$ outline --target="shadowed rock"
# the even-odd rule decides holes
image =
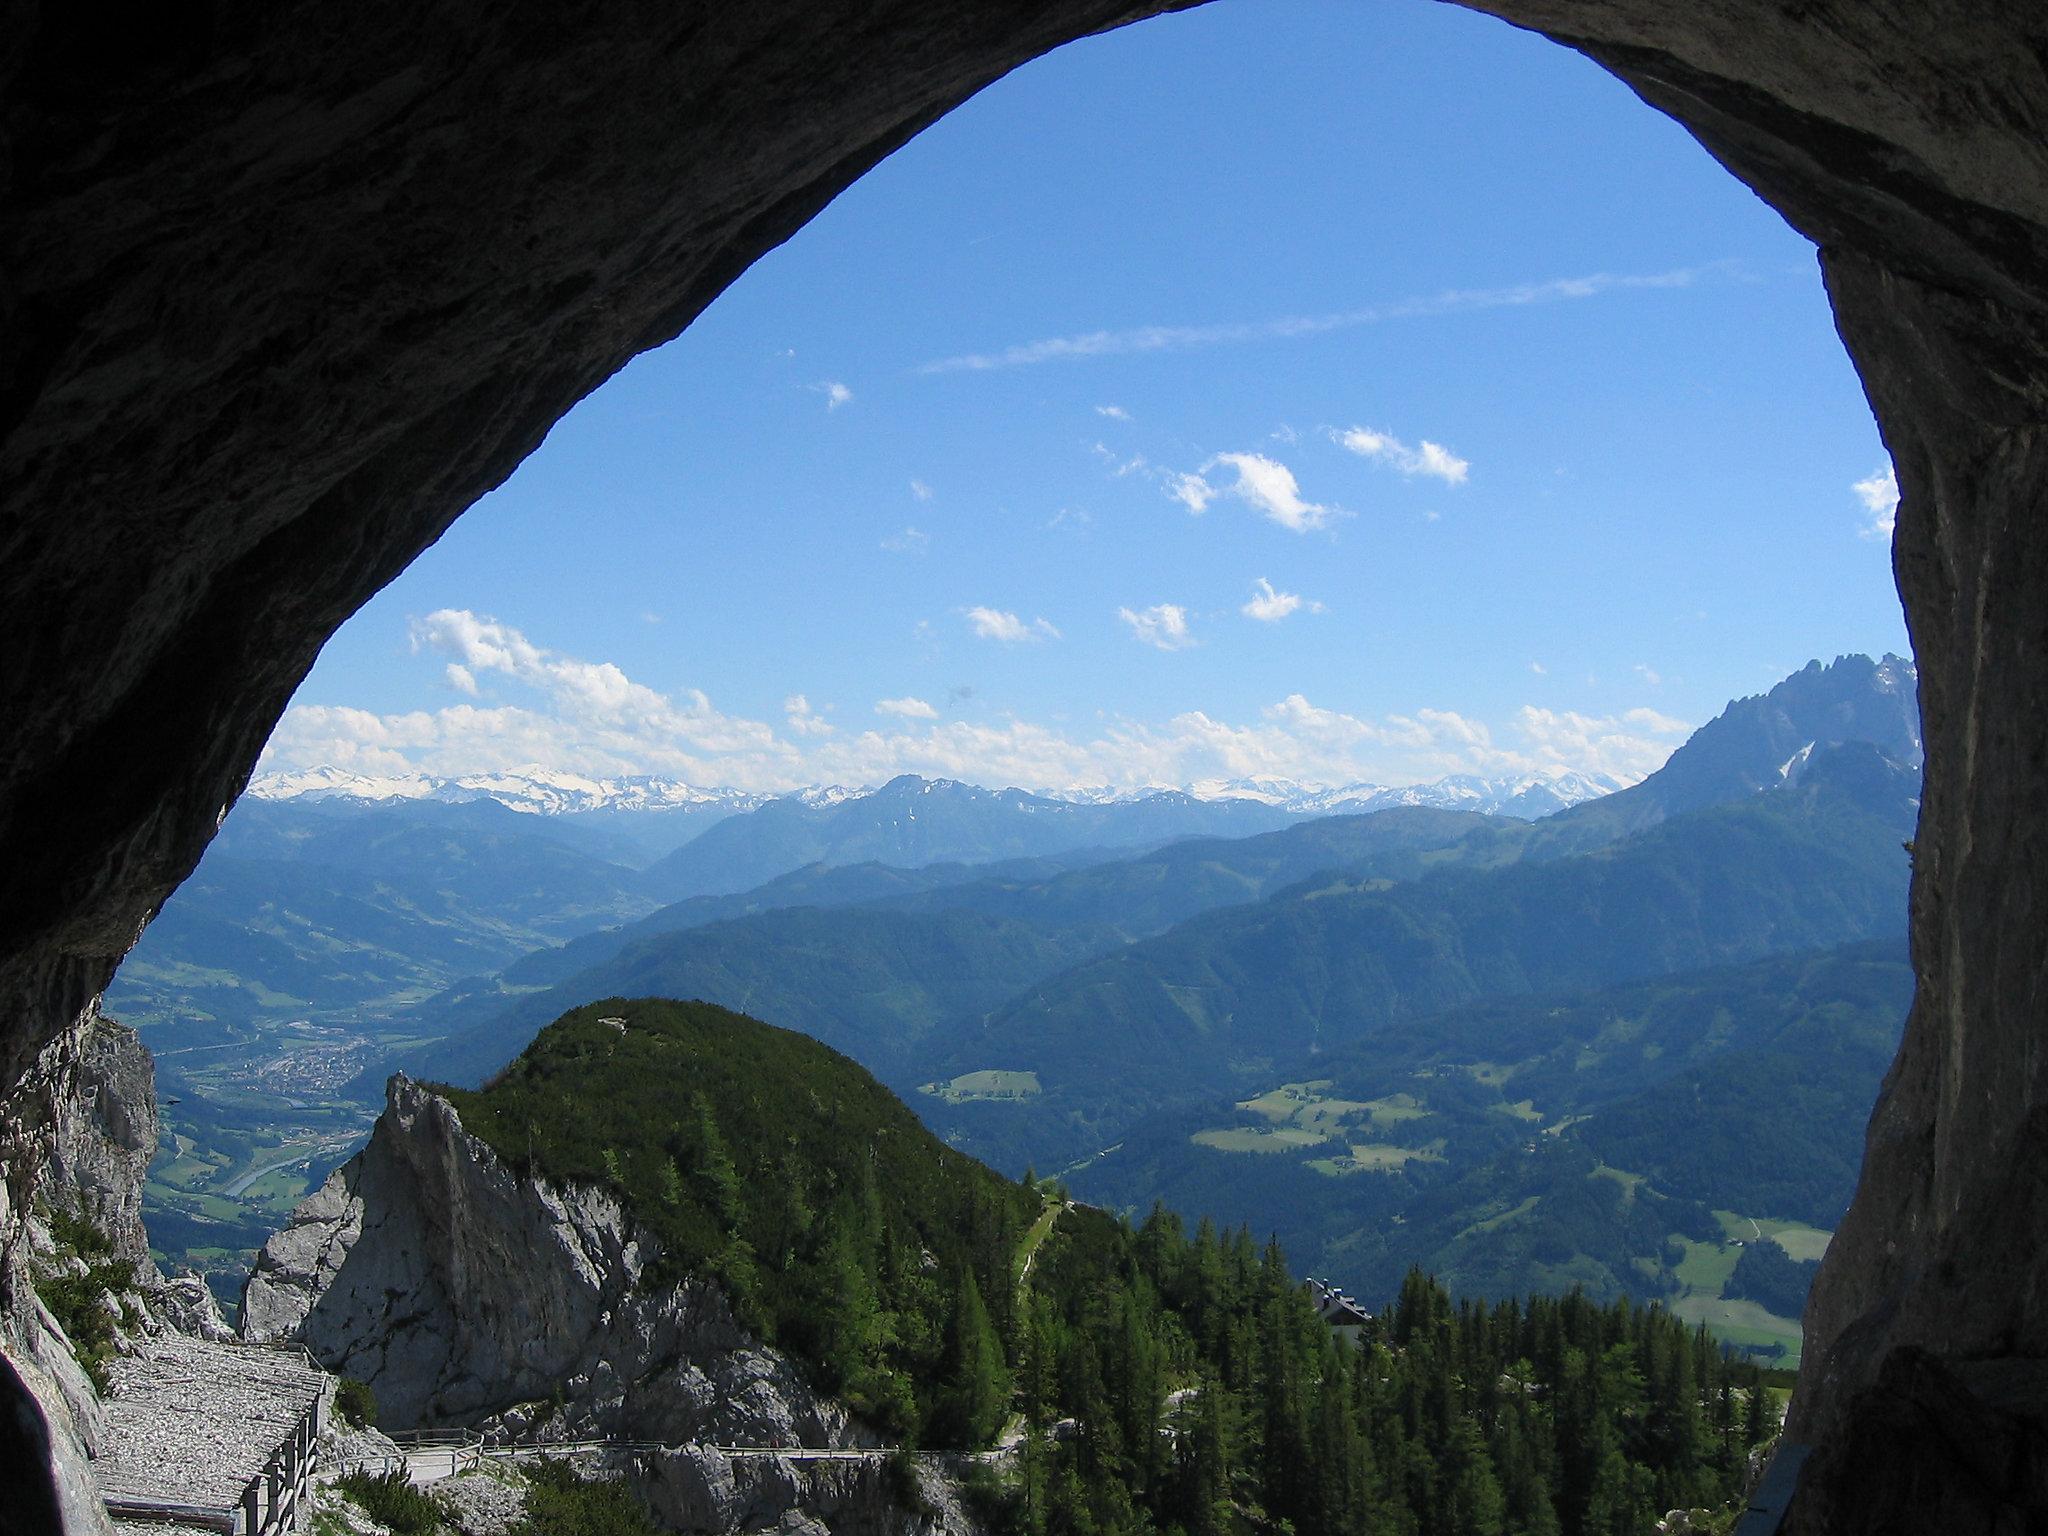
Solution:
[[[80,1018],[147,917],[192,866],[322,640],[536,444],[555,418],[638,351],[671,337],[743,269],[906,136],[1010,67],[1068,38],[1160,7],[1068,0],[1037,6],[774,0],[743,6],[624,4],[576,13],[460,4],[367,13],[298,1],[193,14],[166,7],[110,29],[90,9],[29,1],[0,47],[0,720],[0,1111],[40,1045]],[[2048,625],[2048,311],[2048,24],[2035,0],[1874,5],[1865,0],[1503,0],[1479,7],[1554,35],[1611,68],[1815,240],[1841,332],[1864,379],[1903,489],[1895,562],[1921,668],[1928,769],[1912,917],[1920,996],[1872,1129],[1865,1182],[1816,1288],[1793,1432],[1837,1448],[1886,1444],[1863,1433],[1892,1352],[1908,1347],[1945,1368],[2048,1359],[2048,1263],[2031,1234],[2005,1235],[1996,1198],[2039,1154],[2032,1116],[2048,1099],[2048,1054],[2035,1047],[2048,968]],[[1933,1470],[1885,1515],[1903,1530],[1943,1503]],[[1845,1448],[1813,1462],[1814,1487],[1858,1475]],[[21,1213],[34,1171],[12,1156],[7,1209]]]

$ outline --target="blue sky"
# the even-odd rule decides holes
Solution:
[[[328,645],[262,765],[460,773],[526,766],[772,788],[923,772],[1032,787],[1191,782],[1253,774],[1402,783],[1453,771],[1648,770],[1693,726],[1814,657],[1906,647],[1885,538],[1884,449],[1832,325],[1810,246],[1676,128],[1591,64],[1543,40],[1446,5],[1223,2],[1079,43],[1014,73],[907,146],[741,279],[683,338],[632,363]]]

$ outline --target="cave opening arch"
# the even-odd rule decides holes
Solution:
[[[32,1050],[89,1005],[145,917],[191,867],[323,638],[531,449],[555,418],[636,352],[674,334],[757,255],[927,121],[1026,57],[1154,8],[1082,3],[1037,7],[754,6],[718,15],[636,8],[553,27],[454,9],[339,34],[311,4],[220,17],[205,34],[102,37],[56,6],[33,7],[2,64],[11,131],[0,252],[11,346],[0,364],[0,704],[11,730],[0,764],[0,986],[9,1019],[0,1075],[15,1084]],[[2048,1341],[2040,1278],[2048,1093],[2033,1004],[2047,975],[2036,883],[2048,859],[2048,732],[2038,707],[2048,564],[2036,525],[2048,472],[2048,110],[2043,22],[2019,3],[1891,9],[1730,0],[1680,10],[1627,0],[1531,0],[1480,7],[1581,49],[1676,119],[1818,246],[1840,329],[1875,407],[1903,489],[1895,563],[1922,676],[1928,766],[1911,917],[1920,997],[1872,1133],[1862,1192],[1821,1280],[1794,1431],[1819,1445],[1799,1505],[1808,1529],[1847,1528],[1865,1510],[1901,1528],[2037,1504],[2042,1416],[2032,1390]],[[1923,1433],[1946,1418],[2016,1450],[1995,1464]]]

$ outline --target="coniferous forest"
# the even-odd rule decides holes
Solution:
[[[812,1041],[704,1004],[611,1000],[564,1016],[482,1093],[450,1093],[468,1126],[517,1166],[613,1189],[663,1247],[651,1284],[696,1274],[716,1277],[752,1326],[790,1351],[879,1430],[906,1446],[971,1450],[1009,1446],[977,1488],[986,1519],[1017,1536],[1218,1535],[1261,1531],[1382,1536],[1639,1536],[1669,1509],[1713,1511],[1696,1529],[1731,1522],[1757,1448],[1777,1432],[1773,1377],[1657,1307],[1568,1296],[1459,1302],[1419,1270],[1349,1339],[1331,1331],[1276,1244],[1155,1209],[1140,1225],[998,1175],[938,1142],[858,1066]]]
[[[1189,1240],[1178,1217],[1158,1209],[1136,1230],[1101,1213],[1069,1209],[1023,1303],[1016,1364],[1026,1428],[1019,1473],[1003,1507],[1015,1531],[1071,1536],[1154,1530],[1209,1536],[1257,1529],[1400,1536],[1641,1536],[1669,1509],[1708,1510],[1695,1529],[1726,1528],[1739,1510],[1753,1451],[1775,1436],[1778,1418],[1770,1375],[1654,1306],[1596,1305],[1582,1296],[1462,1304],[1418,1271],[1353,1343],[1332,1334],[1274,1244],[1259,1248],[1246,1230],[1221,1237],[1205,1222]]]

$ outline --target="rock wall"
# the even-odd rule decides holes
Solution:
[[[1158,4],[767,0],[724,8],[627,2],[568,15],[462,3],[344,15],[312,0],[210,12],[203,26],[171,7],[108,29],[89,8],[24,0],[0,45],[0,565],[0,1100],[52,1038],[81,1020],[146,918],[196,861],[294,687],[331,631],[522,457],[569,406],[638,351],[672,336],[738,273],[917,128],[1027,57]],[[1816,1293],[1793,1430],[1822,1442],[1800,1518],[1817,1521],[1883,1444],[1893,1364],[2038,1443],[2048,1410],[2008,1380],[2048,1370],[2048,1254],[2006,1211],[2032,1211],[2048,1101],[2048,1054],[2036,1046],[2048,968],[2041,886],[2048,822],[2048,543],[2039,527],[2048,474],[2048,24],[2038,0],[1486,0],[1481,7],[1584,50],[1665,111],[1817,243],[1843,337],[1862,372],[1903,487],[1895,562],[1920,664],[1928,769],[1912,920],[1921,993],[1871,1138],[1867,1178]],[[1932,1487],[1988,1487],[1981,1471],[1930,1443],[1914,1453]],[[5,1170],[17,1227],[24,1170],[18,1145]],[[2000,1475],[2014,1499],[2033,1499],[2025,1471]],[[26,1408],[0,1380],[0,1418]],[[1916,1529],[1910,1499],[1886,1518]]]
[[[543,1428],[551,1439],[613,1434],[626,1438],[841,1446],[873,1443],[835,1401],[812,1392],[796,1364],[749,1336],[714,1285],[649,1288],[644,1275],[660,1252],[607,1193],[520,1176],[466,1130],[448,1101],[399,1076],[368,1145],[297,1208],[289,1225],[265,1245],[245,1289],[241,1319],[245,1338],[298,1338],[329,1369],[372,1386],[386,1428],[462,1424],[519,1437]]]
[[[660,1523],[673,1530],[692,1533],[779,1532],[787,1536],[977,1536],[981,1525],[962,1501],[959,1482],[946,1470],[923,1460],[901,1469],[883,1460],[801,1461],[778,1457],[733,1458],[699,1446],[615,1460],[622,1474],[631,1479]],[[906,1499],[901,1478],[915,1482]]]
[[[23,1453],[49,1469],[57,1502],[68,1511],[64,1530],[107,1529],[89,1461],[107,1432],[97,1393],[75,1358],[71,1342],[34,1291],[35,1270],[55,1246],[41,1212],[49,1208],[88,1218],[112,1239],[117,1257],[133,1263],[144,1288],[161,1283],[150,1257],[140,1209],[143,1177],[156,1146],[157,1122],[152,1061],[135,1032],[101,1015],[96,1003],[43,1047],[0,1106],[0,1152],[6,1176],[0,1183],[0,1380],[9,1369],[37,1399],[20,1421]],[[137,1296],[123,1310],[138,1327],[148,1323]]]

